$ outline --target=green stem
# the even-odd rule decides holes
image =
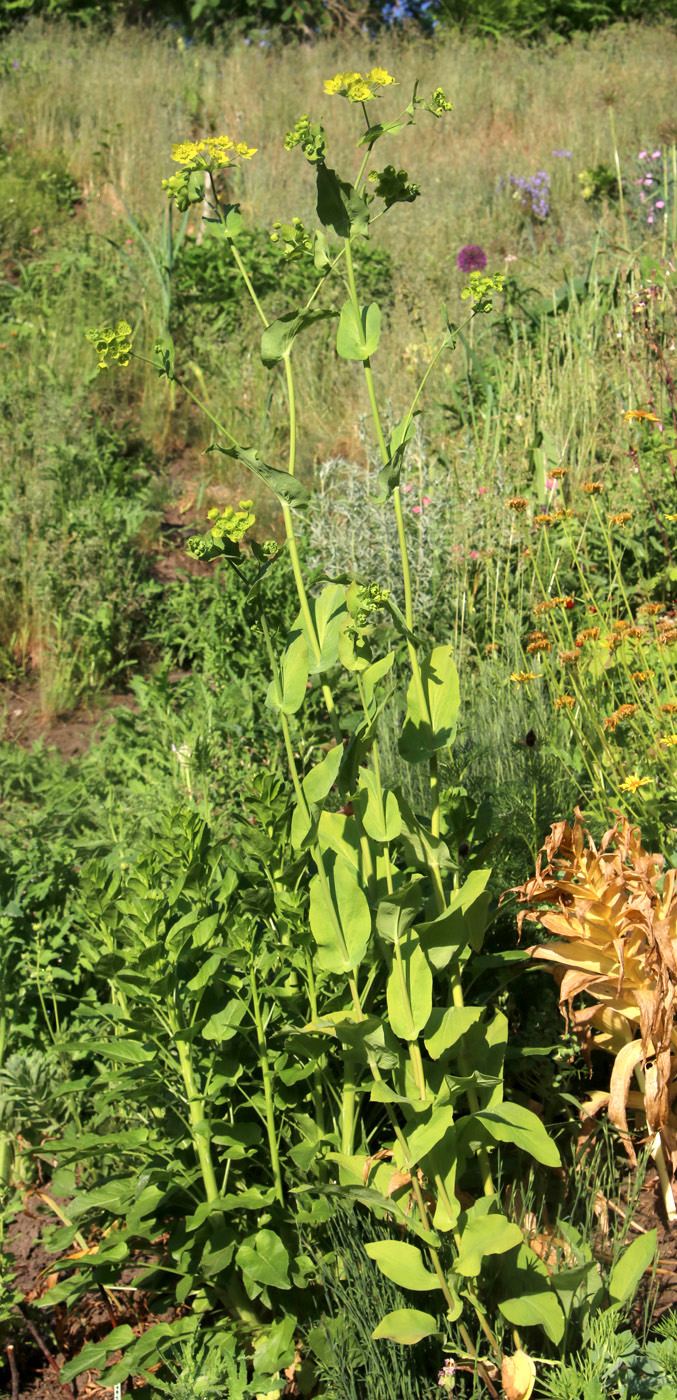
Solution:
[[[249,975],[253,1009],[259,1053],[259,1063],[263,1084],[268,1142],[277,1198],[281,1205],[285,1202],[279,1155],[279,1149],[275,1121],[272,1078],[260,1005],[260,1001],[253,960],[249,970]]]
[[[619,210],[623,232],[624,242],[627,249],[628,245],[628,237],[624,201],[623,185],[622,178],[619,154],[617,144],[615,125],[614,109],[612,104],[610,104],[608,110],[617,180],[619,203]]]

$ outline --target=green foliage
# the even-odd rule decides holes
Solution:
[[[5,256],[22,258],[37,247],[44,246],[48,239],[58,233],[60,225],[73,216],[75,207],[82,197],[77,183],[70,171],[68,161],[63,152],[46,150],[42,152],[9,143],[0,135],[0,238]]]
[[[622,20],[630,22],[656,20],[664,17],[674,20],[677,16],[674,0],[651,0],[648,5],[640,4],[638,0],[564,0],[563,4],[552,0],[479,0],[470,17],[461,0],[440,0],[439,15],[442,22],[461,27],[468,26],[477,33],[489,36],[509,35],[520,40],[532,40],[546,38],[551,34],[566,36],[576,33],[592,31]]]
[[[225,253],[222,242],[209,234],[209,224],[204,241],[201,245],[187,238],[179,250],[174,269],[175,331],[187,334],[198,325],[224,336],[235,335],[246,312],[241,294],[238,268]],[[271,319],[282,317],[310,298],[324,274],[324,268],[317,268],[311,255],[283,260],[282,255],[265,230],[244,227],[237,235],[237,245],[262,305]],[[393,256],[383,247],[365,245],[356,253],[355,261],[367,295],[387,305],[392,303],[394,292]],[[334,244],[328,243],[325,256],[332,260],[340,249]]]

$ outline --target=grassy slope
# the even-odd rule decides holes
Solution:
[[[233,185],[248,224],[269,229],[275,217],[313,219],[313,174],[298,152],[282,153],[282,135],[304,109],[324,115],[337,168],[354,169],[355,114],[345,102],[322,97],[322,78],[338,69],[381,63],[397,75],[405,101],[417,77],[424,92],[440,81],[455,104],[450,121],[420,125],[390,149],[424,191],[414,211],[403,205],[378,224],[378,237],[396,260],[395,291],[376,371],[398,417],[409,398],[446,298],[452,318],[462,313],[456,251],[467,240],[484,244],[493,265],[547,296],[567,277],[585,272],[597,236],[600,274],[627,270],[634,258],[618,247],[622,232],[614,206],[590,207],[579,197],[578,170],[613,159],[605,101],[614,98],[619,150],[630,181],[633,159],[671,115],[677,39],[671,31],[621,27],[596,37],[528,52],[509,41],[483,45],[456,39],[435,48],[384,40],[375,48],[354,38],[293,50],[173,48],[168,41],[129,31],[105,40],[34,25],[5,42],[0,53],[0,130],[7,154],[1,175],[7,279],[2,292],[4,498],[8,525],[0,545],[5,657],[31,666],[41,679],[43,709],[59,709],[111,679],[128,658],[144,663],[148,634],[175,659],[185,597],[156,621],[157,585],[147,579],[147,551],[156,526],[164,471],[172,456],[207,445],[205,430],[141,365],[107,383],[95,378],[84,327],[121,314],[134,319],[138,348],[149,346],[163,323],[156,278],[122,216],[124,199],[158,252],[170,143],[185,136],[225,131],[260,148]],[[432,418],[410,467],[417,488],[437,491],[436,551],[421,537],[420,566],[432,552],[438,566],[428,582],[458,640],[473,608],[484,608],[485,637],[508,627],[512,608],[506,585],[504,495],[527,485],[537,434],[546,431],[580,480],[600,463],[622,463],[619,411],[646,395],[640,352],[626,301],[606,313],[595,290],[583,305],[508,353],[488,324],[477,327],[475,348],[490,371],[489,394],[459,348],[431,385]],[[204,364],[212,408],[242,436],[283,451],[284,400],[257,362],[255,325],[246,314],[237,335],[223,336],[193,325],[183,352]],[[359,372],[316,348],[319,341],[298,344],[306,472],[333,452],[365,459],[356,424],[365,405]],[[508,184],[510,173],[529,174],[542,167],[552,173],[552,216],[543,228],[525,224]],[[506,722],[488,681],[468,722],[496,752]],[[507,783],[514,773],[513,739],[532,725],[533,711],[511,695],[509,730],[500,758]],[[51,185],[69,171],[85,198],[73,214],[38,181],[46,168]],[[193,459],[193,491],[212,482],[219,466],[213,456]],[[216,668],[225,666],[200,642],[181,653]],[[630,221],[633,252],[649,248],[644,226]],[[362,503],[357,518],[371,539],[367,507]],[[461,418],[443,407],[461,394]],[[552,158],[558,147],[572,151],[571,161]],[[622,504],[626,467],[616,473]],[[321,375],[312,373],[314,353],[321,353]],[[22,215],[7,218],[9,198]],[[223,636],[217,599],[215,635]]]

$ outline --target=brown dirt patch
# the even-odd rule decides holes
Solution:
[[[15,743],[27,748],[42,739],[46,748],[55,748],[67,759],[75,758],[88,750],[92,743],[96,741],[104,727],[112,722],[114,708],[123,706],[131,710],[138,709],[134,695],[114,692],[100,698],[96,704],[84,705],[63,715],[45,717],[41,710],[39,692],[35,683],[14,681],[0,686],[0,742]]]

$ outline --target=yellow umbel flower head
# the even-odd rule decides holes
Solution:
[[[348,72],[338,73],[324,82],[325,93],[329,95],[339,95],[345,97],[352,102],[362,102],[376,98],[379,94],[374,89],[395,84],[395,79],[383,68],[375,67],[363,76],[360,72]]]
[[[185,141],[172,146],[171,157],[176,163],[195,169],[209,169],[226,168],[237,163],[237,159],[250,159],[256,152],[257,148],[248,148],[244,142],[235,143],[224,135],[197,141]]]

